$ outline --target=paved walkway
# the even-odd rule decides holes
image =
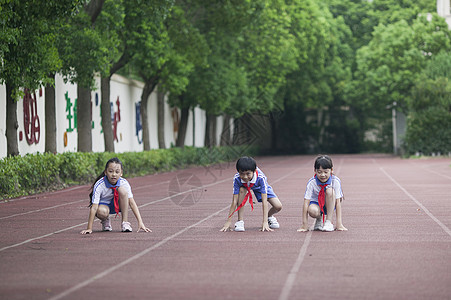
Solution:
[[[384,155],[333,155],[335,174],[341,178],[344,190],[343,220],[348,232],[296,232],[300,225],[303,196],[306,182],[313,173],[313,156],[257,157],[258,165],[265,173],[285,208],[277,216],[282,228],[273,232],[260,232],[261,206],[257,205],[252,213],[247,206],[245,215],[246,232],[218,232],[225,221],[231,198],[234,163],[186,170],[130,179],[134,194],[145,223],[152,229],[152,233],[121,233],[119,218],[112,221],[114,232],[100,232],[100,223],[96,220],[92,236],[78,234],[86,227],[89,186],[81,186],[55,192],[0,202],[0,299],[303,299],[451,299],[451,197],[449,193],[451,181],[451,160],[442,158],[406,160]],[[131,213],[132,227],[138,224]]]

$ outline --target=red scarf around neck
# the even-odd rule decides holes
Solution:
[[[119,195],[117,189],[118,187],[116,186],[111,187],[112,191],[113,189],[114,199],[113,197],[115,211],[116,213],[116,215],[118,215],[120,211],[119,202]]]
[[[251,184],[245,183],[242,184],[247,188],[247,192],[242,202],[232,214],[230,214],[229,218],[237,211],[241,209],[246,203],[248,200],[250,203],[251,207],[251,211],[253,211],[253,202],[251,188],[252,187],[254,186],[254,183],[249,183]],[[258,171],[256,171],[254,175],[258,177]],[[257,181],[257,178],[256,179]]]
[[[321,188],[318,195],[318,201],[322,214],[323,224],[325,220],[325,216],[324,207],[326,203],[325,198],[325,190],[328,185],[330,185],[332,176],[330,176],[328,180],[325,182],[324,183],[319,180],[315,174],[315,178],[317,183]]]

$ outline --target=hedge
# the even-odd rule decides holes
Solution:
[[[0,160],[0,197],[4,199],[61,189],[73,185],[81,185],[91,183],[104,170],[106,162],[113,157],[118,157],[124,165],[124,177],[133,177],[146,175],[183,168],[193,165],[204,166],[234,160],[243,155],[253,155],[257,154],[257,149],[247,146],[236,146],[232,147],[198,148],[191,147],[159,149],[141,152],[114,153],[104,152],[99,153],[67,152],[59,154],[46,153],[28,154],[24,156],[7,157]]]
[[[430,107],[419,112],[410,114],[408,120],[408,124],[403,146],[406,154],[411,155],[418,153],[425,155],[432,155],[436,153],[447,155],[451,152],[451,114],[450,112],[437,107]]]

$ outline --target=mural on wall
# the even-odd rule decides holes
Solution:
[[[135,131],[137,138],[139,144],[142,144],[142,127],[141,118],[140,114],[141,102],[137,102],[136,104],[135,102],[136,121],[136,125],[135,126],[136,130]]]
[[[116,142],[120,142],[119,141],[117,133],[117,128],[118,122],[122,121],[121,120],[120,107],[120,102],[119,97],[118,95],[116,102],[117,107],[117,111],[115,113],[114,110],[113,104],[111,101],[111,117],[113,129],[113,138]],[[122,136],[121,139],[122,141]]]
[[[73,103],[69,97],[68,93],[70,92],[66,91],[65,95],[66,105],[66,110],[65,108],[66,114],[66,118],[68,121],[68,127],[67,127],[65,132],[64,133],[64,147],[67,147],[68,141],[68,133],[70,133],[74,131],[77,127],[77,108],[76,110],[77,104],[77,98],[75,99]]]
[[[27,89],[23,99],[23,115],[25,136],[26,140],[29,145],[38,144],[40,139],[40,121],[39,117],[37,113],[37,104],[36,93],[31,94]],[[21,130],[19,133],[19,140],[22,141],[23,139],[23,134]],[[42,97],[42,91],[40,88],[39,92],[39,96]]]
[[[143,139],[143,123],[141,115],[141,104],[139,96],[142,92],[141,88],[137,88],[135,83],[129,83],[121,76],[115,75],[113,82],[110,101],[112,115],[104,116],[112,119],[111,127],[114,131],[115,148],[117,152],[142,151]],[[45,137],[45,101],[44,97],[45,89],[30,90],[24,98],[25,92],[20,98],[17,109],[19,127],[17,132],[21,155],[44,151]],[[64,83],[64,78],[57,74],[55,82],[55,117],[57,138],[56,143],[58,154],[70,151],[76,152],[78,143],[77,134],[78,127],[77,122],[77,85]],[[93,129],[93,152],[105,151],[102,141],[104,131],[101,122],[101,93],[94,90],[91,94],[91,114],[95,129]],[[173,109],[165,102],[167,114],[165,114],[165,131],[169,144],[175,144],[181,112]],[[189,139],[195,141],[195,135],[200,137],[197,144],[202,145],[201,139],[204,128],[203,123],[205,119],[204,112],[198,107],[199,114],[189,114],[190,128],[187,132]],[[0,158],[7,156],[7,142],[5,132],[6,122],[0,122]],[[5,85],[0,85],[0,106],[5,107],[6,103],[4,96],[6,92]],[[157,130],[157,118],[152,117],[148,120],[151,130]],[[149,98],[151,108],[156,106],[156,93]],[[128,120],[135,118],[135,123]],[[155,141],[153,148],[158,148]],[[122,122],[122,118],[130,122]],[[4,119],[4,109],[1,114]],[[126,137],[130,138],[124,142]]]
[[[177,141],[178,132],[179,128],[180,120],[178,109],[175,107],[171,109],[171,115],[173,123],[173,135],[174,141]]]

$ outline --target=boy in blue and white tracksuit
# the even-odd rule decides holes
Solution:
[[[272,188],[268,183],[265,174],[257,167],[254,159],[249,157],[242,157],[237,161],[236,168],[238,172],[234,177],[233,182],[233,194],[232,203],[229,212],[229,216],[221,231],[227,231],[231,230],[231,218],[234,212],[238,211],[238,220],[235,224],[235,231],[245,231],[243,217],[244,212],[242,208],[246,202],[249,202],[253,210],[253,196],[257,197],[257,201],[262,203],[263,209],[263,218],[261,230],[264,231],[272,231],[280,226],[277,220],[273,215],[282,209],[282,205],[280,201],[277,197]],[[268,210],[268,203],[271,204],[272,208]]]

